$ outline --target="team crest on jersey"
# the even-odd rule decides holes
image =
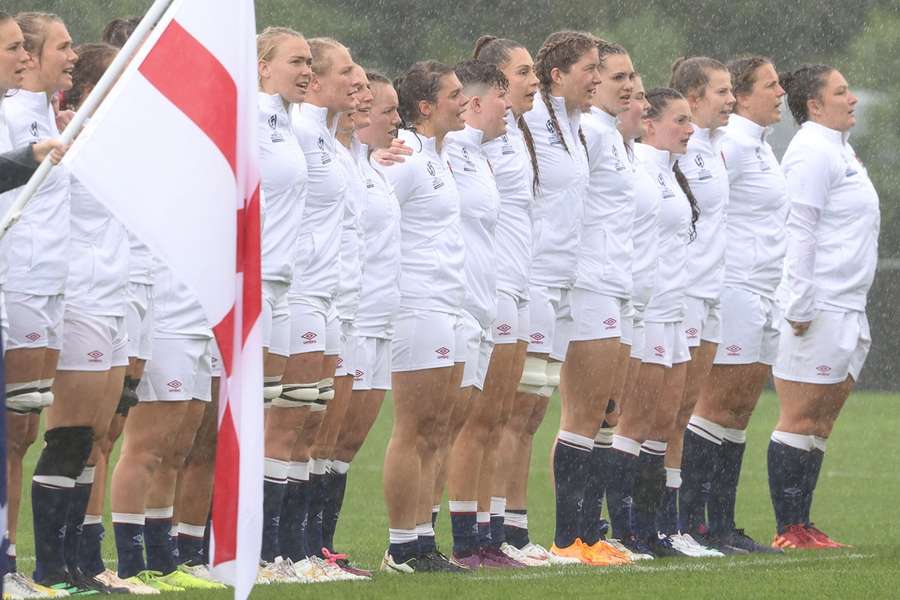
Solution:
[[[673,198],[675,195],[666,183],[662,175],[663,174],[659,174],[657,179],[662,191],[662,195],[663,199]]]
[[[502,137],[503,144],[501,148],[501,155],[511,155],[515,153],[514,149],[510,143],[508,136],[504,134]]]
[[[762,155],[762,151],[760,147],[757,147],[755,150],[756,157],[759,162],[760,170],[764,172],[770,171],[771,167],[764,159]]]
[[[706,181],[712,179],[712,175],[710,171],[705,168],[705,162],[700,154],[697,154],[694,160],[695,164],[699,167],[698,177],[699,181]]]
[[[268,120],[268,124],[271,130],[271,142],[276,143],[283,142],[284,138],[280,131],[279,132],[277,128],[278,124],[278,119],[276,114],[272,114]]]
[[[550,138],[549,143],[552,145],[562,145],[562,141],[559,134],[556,129],[554,125],[552,120],[548,120],[546,125],[549,133],[550,133]]]
[[[372,189],[376,186],[375,185],[374,181],[370,178],[366,178],[365,183],[367,189]]]
[[[426,165],[427,170],[429,175],[433,177],[433,189],[437,190],[444,186],[444,182],[440,178],[436,176],[436,169],[434,165],[431,161],[428,161]]]
[[[846,165],[845,177],[851,177],[856,176],[858,172],[856,168],[852,164],[849,160],[845,159]]]
[[[620,172],[626,170],[626,166],[619,154],[617,148],[614,144],[611,149],[614,160],[614,167],[617,172]]]
[[[320,135],[317,141],[317,145],[321,153],[321,164],[324,165],[331,163],[331,158],[325,150],[325,139]]]
[[[30,132],[33,137],[37,138],[38,136],[38,125],[37,121],[35,121],[31,123],[30,128]]]

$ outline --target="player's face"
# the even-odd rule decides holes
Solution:
[[[357,131],[370,126],[371,120],[371,111],[373,103],[373,96],[371,88],[364,72],[361,67],[357,67],[359,73],[361,77],[361,82],[360,87],[357,93],[357,108],[351,115],[354,127]]]
[[[504,135],[507,129],[507,124],[505,118],[507,112],[511,107],[508,90],[500,88],[496,86],[492,86],[488,90],[481,98],[482,109],[484,116],[484,141],[488,141]]]
[[[278,44],[271,60],[259,62],[259,69],[260,79],[265,91],[272,93],[278,93],[286,103],[302,103],[306,96],[312,74],[311,66],[312,62],[311,52],[308,44],[304,38],[292,36],[286,36]]]
[[[392,85],[381,83],[376,83],[372,85],[373,100],[370,112],[370,125],[358,132],[361,141],[373,149],[389,147],[396,134],[401,121],[398,111],[399,104],[397,94]]]
[[[762,127],[767,127],[781,121],[782,99],[785,93],[779,82],[779,77],[773,65],[766,63],[756,69],[756,80],[750,94],[738,99],[742,114]]]
[[[526,48],[517,48],[510,51],[509,60],[502,70],[509,82],[509,100],[515,115],[521,115],[531,110],[533,106],[534,98],[539,88],[539,81],[534,72],[534,66],[532,57]]]
[[[716,69],[708,71],[709,81],[706,86],[703,94],[700,98],[692,99],[691,106],[694,121],[699,127],[712,129],[727,125],[729,117],[733,109],[735,101],[732,91],[731,77],[727,70]]]
[[[671,100],[656,119],[645,119],[649,141],[654,147],[679,155],[686,153],[688,141],[693,133],[693,128],[691,122],[691,112],[687,100],[681,99]]]
[[[577,62],[572,65],[567,72],[555,68],[550,75],[554,77],[555,94],[565,98],[567,107],[583,110],[591,105],[592,99],[596,88],[601,82],[599,67],[599,55],[597,47],[593,47],[582,55]]]
[[[24,37],[20,28],[15,19],[10,18],[0,23],[0,90],[16,89],[21,86],[29,59],[29,55],[24,48]]]
[[[627,54],[613,54],[606,57],[600,72],[601,83],[597,86],[593,99],[593,105],[614,116],[621,114],[629,109],[634,86],[635,71],[630,58]]]
[[[41,55],[33,58],[32,64],[38,71],[38,77],[41,90],[50,93],[70,90],[73,85],[72,73],[79,56],[73,51],[72,40],[64,24],[57,21],[48,21],[45,30],[46,35]]]
[[[855,107],[859,100],[850,90],[847,81],[839,71],[833,70],[827,77],[825,88],[820,93],[820,98],[812,100],[809,107],[811,117],[818,122],[825,126],[838,131],[847,132],[856,124]]]
[[[619,129],[625,139],[630,140],[640,137],[643,133],[643,117],[649,105],[645,97],[645,92],[640,76],[635,76],[634,83],[629,104],[629,109],[618,115]]]
[[[355,65],[348,50],[343,47],[334,47],[326,50],[330,64],[326,72],[319,75],[313,75],[314,84],[326,107],[334,112],[347,112],[355,109],[357,100],[356,100],[354,83],[357,79],[354,75],[354,69]]]
[[[464,115],[469,99],[463,92],[462,86],[455,73],[448,73],[441,78],[441,82],[436,101],[431,107],[431,118],[436,131],[446,132],[464,129]]]

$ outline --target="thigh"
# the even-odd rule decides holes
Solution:
[[[150,451],[161,457],[166,455],[168,451],[174,447],[177,442],[183,419],[189,408],[191,400],[182,401],[164,401],[142,402],[131,409],[125,423],[125,428],[123,442],[123,454],[127,454],[133,451]]]
[[[46,411],[46,425],[48,429],[60,427],[79,426],[89,426],[93,424],[102,405],[108,377],[108,371],[59,371],[53,384],[54,402]]]
[[[392,396],[394,404],[395,429],[404,430],[408,428],[410,433],[419,434],[427,424],[437,420],[437,415],[444,412],[444,400],[450,382],[453,369],[445,367],[410,371],[394,371],[392,378]]]
[[[776,430],[807,435],[816,435],[827,438],[853,387],[853,380],[848,377],[844,382],[833,384],[815,384],[785,380],[775,377],[775,385],[780,403],[781,410]]]

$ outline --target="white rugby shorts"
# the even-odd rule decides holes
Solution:
[[[777,356],[779,339],[780,311],[774,301],[748,290],[725,286],[721,299],[721,338],[713,364],[734,365],[758,363],[773,365]]]
[[[866,312],[858,311],[841,312],[820,310],[815,315],[808,330],[801,336],[796,336],[790,324],[785,319],[781,326],[781,336],[777,358],[772,374],[782,380],[816,384],[834,384],[844,382],[849,375],[857,382],[871,346],[871,336]]]
[[[465,363],[461,387],[474,386],[483,391],[486,376],[494,344],[491,338],[491,329],[482,327],[475,317],[463,310],[456,331],[455,362]]]
[[[498,291],[497,298],[497,315],[492,326],[493,343],[498,345],[507,344],[516,344],[519,340],[528,341],[528,317],[529,309],[527,300],[502,291]]]
[[[410,309],[401,309],[394,322],[394,334],[391,346],[391,372],[401,372],[453,366],[455,359],[457,316],[449,313],[434,311]]]
[[[61,351],[62,342],[64,309],[65,305],[63,295],[42,296],[9,291],[4,291],[4,300],[7,326],[4,335],[4,350],[48,348]]]
[[[184,401],[194,399],[211,401],[212,354],[215,341],[211,338],[163,338],[155,337],[153,341],[153,358],[149,360],[137,389],[139,401]]]
[[[644,322],[643,327],[643,349],[641,359],[643,363],[661,365],[670,369],[673,365],[690,361],[691,357],[684,331],[683,323],[664,323]]]
[[[686,308],[684,324],[686,337],[690,348],[699,347],[702,341],[719,344],[721,340],[721,327],[720,306],[718,301],[688,296],[685,302]]]
[[[528,352],[538,354],[549,354],[553,360],[564,361],[569,339],[571,317],[569,304],[570,298],[570,290],[563,288],[552,288],[540,286],[532,286],[529,291],[529,319]]]
[[[622,315],[626,311],[628,302],[624,299],[597,293],[586,289],[575,288],[571,295],[571,311],[573,323],[570,341],[588,341],[615,338],[622,338]]]
[[[261,321],[264,348],[268,348],[269,353],[285,357],[290,356],[291,318],[291,314],[287,299],[287,293],[289,289],[289,283],[263,280],[262,284],[263,302],[262,306]]]
[[[126,297],[126,315],[125,320],[128,333],[128,356],[148,361],[152,356],[154,313],[153,286],[148,284],[129,282]]]
[[[57,368],[62,371],[107,371],[113,367],[128,366],[129,351],[128,334],[124,317],[102,316],[86,314],[67,308],[64,313],[63,341]]]
[[[355,345],[353,352],[355,367],[353,385],[353,391],[382,390],[391,390],[391,340],[387,339],[357,336],[352,340]]]
[[[330,308],[330,303],[326,298],[306,297],[304,298],[289,298],[290,318],[291,326],[290,351],[291,355],[313,352],[324,352],[326,348],[327,325]]]

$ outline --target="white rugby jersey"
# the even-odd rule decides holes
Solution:
[[[536,99],[533,109],[524,115],[533,137],[537,157],[540,183],[535,199],[532,264],[530,283],[547,287],[571,287],[575,281],[582,216],[589,175],[588,160],[578,134],[581,115],[580,110],[567,113],[564,98],[549,96],[567,148],[567,152],[553,126],[547,106],[541,98]]]
[[[628,155],[635,174],[634,185],[634,220],[632,232],[632,270],[633,280],[632,303],[635,308],[642,312],[648,303],[656,285],[657,263],[658,259],[659,217],[661,198],[658,182],[648,171],[642,160],[635,155],[632,144],[632,152]]]
[[[482,148],[490,162],[500,196],[500,212],[495,232],[496,272],[498,290],[520,298],[527,298],[532,253],[533,168],[530,154],[522,132],[512,111],[506,114],[507,134],[483,144]]]
[[[304,154],[292,130],[290,119],[283,98],[278,94],[258,93],[258,114],[257,121],[262,214],[261,258],[263,280],[291,283],[305,199],[307,174]]]
[[[879,197],[866,171],[848,142],[848,136],[808,120],[794,136],[783,158],[782,163],[792,204],[792,214],[788,222],[788,245],[784,284],[787,293],[786,318],[802,321],[811,320],[816,309],[865,311],[867,295],[874,279],[877,264],[880,221]]]
[[[51,169],[44,182],[25,208],[21,218],[4,237],[0,251],[0,278],[6,290],[37,295],[54,295],[63,294],[68,273],[70,223],[69,190],[69,172],[64,164]],[[46,93],[15,90],[3,102],[12,148],[19,148],[43,139],[59,137],[54,111]],[[0,214],[5,214],[22,189],[18,188],[0,196]]]
[[[388,338],[392,337],[392,322],[400,307],[401,221],[400,207],[392,187],[382,173],[374,169],[367,160],[360,160],[359,165],[365,184],[364,209],[361,216],[363,236],[363,262],[360,297],[355,326],[361,335],[369,337]]]
[[[0,93],[0,153],[5,153],[14,150],[6,117],[6,113],[4,103],[5,96]]]
[[[767,129],[744,117],[733,113],[730,117],[722,142],[722,152],[728,172],[730,186],[726,217],[727,246],[724,284],[749,290],[767,298],[772,298],[781,278],[786,245],[785,227],[789,208],[784,175],[767,139]]]
[[[582,118],[582,127],[587,143],[590,171],[589,185],[585,199],[577,273],[575,287],[614,297],[628,299],[632,292],[632,255],[630,251],[634,214],[634,171],[626,151],[623,138],[617,127],[617,118],[593,106]]]
[[[154,280],[154,272],[157,265],[154,257],[148,247],[136,237],[129,232],[129,282],[139,284],[148,285],[152,285]]]
[[[400,282],[401,306],[410,309],[420,309],[459,314],[465,294],[465,250],[462,238],[460,219],[460,199],[453,176],[436,149],[435,139],[401,129],[398,135],[413,151],[413,155],[406,157],[405,162],[387,167],[379,167],[393,187],[401,210],[401,269]]]
[[[678,164],[689,183],[692,192],[699,206],[700,213],[696,226],[696,236],[688,247],[687,296],[715,301],[719,299],[724,281],[725,269],[725,256],[728,239],[726,228],[726,209],[729,197],[729,179],[721,149],[722,138],[726,134],[720,129],[712,130],[694,126],[694,132],[687,145],[687,153],[678,159]]]
[[[212,331],[201,306],[195,295],[178,279],[168,267],[161,262],[154,281],[154,336],[160,338],[212,338]]]
[[[465,246],[465,263],[466,291],[463,306],[484,328],[490,327],[496,316],[497,295],[496,258],[494,239],[500,208],[500,196],[489,161],[482,149],[483,131],[467,125],[462,131],[448,133],[445,139],[443,154],[451,170],[459,192],[462,235]]]
[[[337,157],[345,173],[347,184],[347,193],[345,199],[341,235],[339,283],[335,306],[341,321],[350,322],[355,321],[360,300],[360,290],[363,264],[363,234],[361,216],[365,208],[365,185],[357,161],[368,161],[368,147],[362,144],[353,136],[349,150],[341,143],[337,143]]]
[[[688,246],[690,238],[691,212],[689,201],[677,182],[672,168],[677,158],[668,152],[643,144],[635,144],[635,151],[651,178],[655,180],[660,202],[657,240],[657,269],[654,288],[644,312],[644,322],[681,322],[685,316]]]
[[[337,118],[330,129],[326,124],[327,108],[315,106],[307,102],[292,111],[293,130],[305,154],[308,176],[306,202],[301,221],[301,232],[296,252],[297,258],[289,296],[314,297],[333,299],[337,291],[339,276],[339,263],[341,231],[347,183],[343,170],[337,159],[335,133]]]
[[[66,305],[84,314],[125,317],[130,260],[129,235],[123,225],[73,176],[70,181],[71,227],[68,255],[70,260],[65,292]]]

